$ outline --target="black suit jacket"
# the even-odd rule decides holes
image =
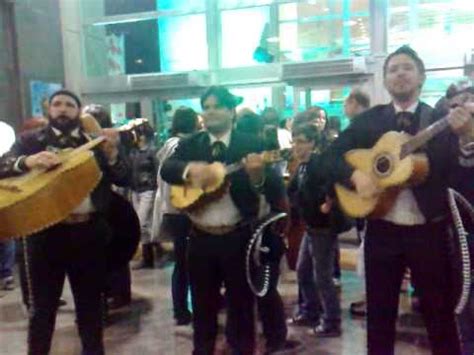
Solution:
[[[15,171],[14,166],[18,158],[23,155],[32,155],[45,150],[49,147],[62,147],[57,137],[54,133],[50,126],[41,129],[29,132],[19,137],[10,150],[0,158],[0,178],[18,175],[24,173]],[[91,199],[97,211],[103,213],[107,212],[111,197],[111,183],[121,186],[127,185],[130,177],[128,167],[123,157],[120,154],[117,161],[113,166],[109,165],[107,159],[99,148],[94,151],[98,164],[104,174],[98,185],[91,194]],[[80,136],[77,140],[77,144],[85,144],[89,139],[81,132]]]
[[[183,184],[182,178],[186,165],[192,161],[196,161],[213,162],[211,151],[210,138],[208,132],[199,132],[186,139],[181,140],[174,154],[164,162],[161,171],[161,175],[164,180],[171,184]],[[251,219],[257,216],[258,212],[258,197],[259,193],[252,185],[245,171],[242,169],[230,175],[230,194],[233,201],[240,212],[245,219]],[[251,135],[246,135],[237,131],[232,131],[230,143],[226,151],[225,160],[226,164],[237,162],[250,153],[261,152],[263,144],[259,139]],[[282,178],[271,168],[267,168],[265,182],[262,191],[273,210],[280,210],[284,209],[286,198],[285,190]]]
[[[447,211],[446,187],[455,185],[457,181],[463,181],[472,177],[473,169],[464,167],[459,164],[459,141],[457,136],[448,128],[430,141],[422,149],[428,156],[430,167],[430,173],[425,182],[413,188],[414,195],[421,211],[428,221],[446,215]],[[345,161],[343,156],[348,150],[360,148],[371,148],[384,133],[393,130],[397,130],[395,111],[392,104],[376,106],[356,117],[350,125],[329,148],[325,171],[331,176],[333,181],[337,181],[349,184],[349,179],[353,170]],[[419,103],[415,116],[422,126],[426,126],[440,118],[427,104]]]

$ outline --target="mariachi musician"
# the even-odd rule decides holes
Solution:
[[[128,181],[128,169],[117,149],[118,133],[112,130],[103,130],[106,139],[101,148],[95,151],[95,158],[102,172],[102,176],[98,185],[66,219],[42,231],[25,238],[24,242],[26,271],[30,290],[30,312],[28,332],[28,354],[49,354],[59,299],[67,274],[75,301],[78,329],[82,344],[82,354],[104,354],[101,304],[105,272],[105,249],[110,229],[103,216],[108,210],[111,183],[122,185]],[[0,178],[24,174],[33,168],[52,169],[60,164],[60,159],[54,151],[81,146],[89,140],[80,123],[81,102],[77,95],[67,90],[59,90],[50,97],[48,115],[49,123],[46,127],[22,136],[0,160]]]
[[[219,293],[222,283],[225,287],[228,313],[226,330],[227,340],[234,354],[253,354],[255,345],[254,331],[253,296],[245,277],[245,249],[251,234],[248,222],[273,210],[279,210],[286,198],[282,179],[273,170],[264,168],[262,155],[256,154],[262,148],[259,140],[249,135],[244,135],[232,129],[238,98],[233,95],[224,87],[211,87],[200,97],[206,131],[201,131],[180,142],[174,154],[162,164],[161,177],[171,184],[205,187],[219,180],[214,161],[226,164],[239,162],[245,158],[244,169],[233,173],[229,177],[231,187],[214,200],[189,215],[193,226],[193,231],[189,241],[188,258],[193,307],[194,349],[193,354],[213,354],[217,331],[217,315],[219,308]]]

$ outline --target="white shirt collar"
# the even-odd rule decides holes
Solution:
[[[220,138],[218,138],[209,133],[210,141],[211,146],[214,142],[219,141],[220,141],[225,144],[226,147],[229,147],[231,136],[231,130],[229,130],[225,135]]]
[[[418,100],[408,107],[409,108],[403,109],[399,106],[394,103],[393,104],[395,111],[395,113],[404,112],[408,112],[415,113],[419,103],[419,101]]]
[[[80,136],[79,128],[75,128],[75,129],[71,131],[70,136],[77,138],[81,137]],[[51,126],[52,129],[54,133],[57,137],[62,136],[63,134],[61,131],[56,128]]]

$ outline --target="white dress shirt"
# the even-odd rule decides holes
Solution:
[[[189,217],[194,224],[204,227],[227,227],[234,226],[242,220],[242,215],[232,199],[229,189],[227,190],[224,195],[220,198],[211,202],[197,211],[189,214]],[[270,206],[263,195],[259,195],[259,209],[258,216],[262,217],[270,212]],[[222,137],[218,138],[210,134],[210,146],[217,141],[221,141],[228,149],[231,138],[231,130]]]
[[[382,219],[398,225],[405,225],[407,226],[414,225],[426,224],[426,219],[420,210],[412,190],[409,188],[404,188],[399,194],[394,204],[387,214]],[[416,102],[404,110],[398,106],[394,104],[395,112],[398,113],[403,111],[408,112],[415,113],[419,103],[417,100]]]

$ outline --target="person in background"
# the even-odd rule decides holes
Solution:
[[[294,153],[300,162],[297,173],[287,189],[293,205],[297,206],[299,213],[304,220],[306,229],[300,247],[297,266],[297,272],[299,291],[298,309],[295,316],[288,320],[289,324],[297,326],[309,326],[314,328],[310,332],[319,337],[336,337],[341,335],[341,312],[340,305],[333,279],[333,272],[338,230],[345,223],[341,212],[332,206],[330,181],[322,174],[321,163],[324,152],[319,148],[322,133],[315,125],[308,123],[295,126],[293,130]]]
[[[13,269],[15,262],[15,242],[11,240],[0,241],[0,290],[12,291],[15,286],[13,275]],[[6,123],[0,121],[0,156],[7,152],[11,147],[15,141],[15,133],[12,127]]]
[[[156,178],[158,170],[158,162],[156,156],[156,150],[153,140],[155,132],[150,125],[146,124],[137,129],[137,138],[136,147],[130,151],[129,159],[132,172],[130,188],[132,195],[132,202],[140,221],[141,232],[142,260],[132,269],[154,268],[155,264],[155,245],[159,246],[158,254],[162,255],[161,245],[152,243],[152,229],[153,207],[157,186]]]
[[[292,139],[291,132],[284,128],[280,128],[280,116],[277,110],[271,107],[269,107],[264,109],[261,115],[264,124],[263,133],[265,149],[270,150],[278,149],[282,150],[286,149],[287,150],[291,149],[292,145]],[[285,160],[274,164],[276,171],[282,176],[286,175],[288,168],[288,164]]]
[[[130,221],[133,208],[127,198],[127,186],[112,186],[112,197],[115,204],[109,211],[106,217],[111,225],[112,233],[112,237],[107,246],[107,268],[105,288],[105,318],[107,319],[109,312],[129,305],[132,298],[130,266],[128,262],[120,265],[112,261],[111,255],[123,254],[124,244],[118,239],[127,238],[129,246],[134,245],[133,238],[137,231],[132,229],[134,224]],[[87,125],[89,121],[87,115],[103,129],[112,128],[113,125],[111,116],[109,112],[103,105],[95,104],[89,104],[83,108],[81,118],[83,125]],[[123,133],[128,134],[124,132],[118,132],[123,134],[120,137],[118,148],[122,156],[126,156],[127,149],[124,144]],[[126,201],[117,201],[117,194],[123,196]],[[120,223],[126,224],[127,228],[119,227]],[[120,222],[116,221],[120,218]]]
[[[458,328],[462,345],[462,355],[470,355],[474,354],[474,281],[471,277],[471,284],[470,291],[466,305],[461,314],[457,315]],[[463,84],[452,84],[448,89],[445,96],[435,105],[435,117],[442,117],[448,114],[457,105],[463,102],[467,105],[474,106],[474,87]],[[458,203],[458,207],[461,213],[462,222],[468,235],[466,237],[468,245],[471,267],[471,275],[474,275],[474,224],[467,213],[465,213],[466,209]],[[474,208],[474,185],[471,179],[459,178],[452,182],[453,188],[468,200]],[[455,242],[453,258],[457,280],[462,278],[462,269],[459,265],[461,258],[458,247],[459,243]],[[453,240],[458,239],[457,229],[453,234]],[[461,290],[460,285],[455,285]]]
[[[334,126],[336,130],[340,127],[339,120],[330,122],[328,120],[328,116],[326,110],[320,106],[314,105],[302,113],[295,116],[293,127],[295,128],[307,124],[314,125],[320,133],[320,138],[318,142],[318,148],[320,152],[324,152],[340,133],[335,134]],[[334,257],[334,269],[333,281],[336,287],[341,288],[340,256],[339,245],[337,241],[335,245],[336,250]],[[348,219],[347,223],[351,223]]]
[[[100,126],[100,127],[105,128],[112,128],[113,124],[112,119],[110,113],[106,110],[104,106],[96,104],[90,104],[86,106],[85,106],[83,110],[83,114],[89,114],[95,118]]]
[[[358,273],[363,279],[363,294],[362,299],[359,300],[350,304],[350,313],[355,316],[365,317],[366,313],[365,286],[363,261],[364,259],[364,246],[363,235],[365,228],[365,219],[356,219],[355,223],[358,237],[360,241],[360,245],[358,251],[358,265],[357,267]],[[344,112],[347,118],[352,120],[370,108],[370,97],[363,91],[355,87],[344,101]]]
[[[187,252],[188,240],[191,226],[188,217],[173,207],[170,201],[170,185],[161,178],[160,174],[162,163],[173,154],[180,140],[191,135],[197,131],[199,125],[197,113],[192,109],[184,106],[178,108],[173,115],[171,127],[171,136],[160,149],[157,154],[157,159],[160,163],[158,168],[157,179],[157,185],[158,187],[155,199],[153,211],[152,240],[155,243],[160,243],[171,239],[173,243],[174,247],[175,262],[172,277],[172,292],[173,312],[176,323],[178,326],[191,324],[192,318],[192,314],[188,306],[189,280],[189,272],[187,262]]]
[[[265,235],[263,244],[272,250],[272,256],[269,261],[271,263],[270,270],[270,283],[269,290],[265,296],[257,298],[257,305],[258,315],[261,322],[264,336],[266,340],[266,354],[278,353],[282,351],[293,349],[299,344],[295,341],[287,339],[288,331],[285,318],[284,306],[278,287],[280,272],[280,266],[281,260],[286,251],[286,247],[282,236],[274,230],[269,230]],[[237,116],[236,131],[246,134],[255,136],[256,138],[263,139],[263,132],[264,126],[261,117],[249,109],[240,110]]]
[[[370,108],[370,97],[364,92],[360,89],[353,89],[345,100],[344,103],[344,115],[351,120],[365,111]]]

